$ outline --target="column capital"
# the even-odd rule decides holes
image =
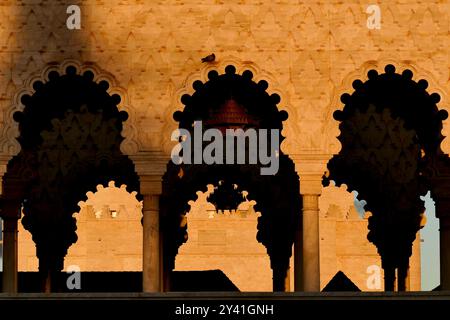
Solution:
[[[161,195],[162,193],[162,175],[143,175],[145,176],[140,176],[140,193],[145,196],[148,195]]]
[[[326,172],[327,168],[327,164],[333,155],[329,154],[293,154],[289,156],[295,164],[296,171],[299,175],[306,174],[318,174],[322,175]]]
[[[146,195],[158,195],[162,193],[162,178],[167,168],[167,164],[170,159],[171,158],[160,151],[146,151],[144,152],[140,152],[134,155],[129,156],[135,165],[135,169],[140,178],[140,182],[141,194]]]
[[[323,185],[322,184],[322,174],[302,174],[304,175],[300,175],[300,194],[303,195],[320,195],[322,192]]]
[[[327,170],[327,164],[332,155],[328,154],[294,154],[289,156],[294,162],[296,171],[300,178],[300,194],[315,194],[319,195],[322,191],[322,178]]]
[[[165,154],[161,151],[145,151],[132,155],[128,157],[134,162],[136,172],[141,176],[154,175],[158,175],[162,176],[166,171],[167,164],[170,159],[170,157]]]
[[[0,165],[7,165],[9,161],[13,158],[13,155],[4,154],[0,154]]]
[[[15,200],[0,198],[0,217],[1,217],[5,220],[9,219],[13,220],[17,220],[20,219],[21,215],[21,204],[19,201]]]
[[[447,155],[443,155],[438,157],[433,164],[432,174],[429,178],[431,185],[431,195],[435,203],[436,209],[436,218],[450,218],[450,159]]]
[[[7,170],[7,165],[12,156],[6,155],[1,154],[0,157],[0,194],[4,193],[3,192],[3,185],[2,181],[3,177]]]

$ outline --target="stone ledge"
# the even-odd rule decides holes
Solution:
[[[28,293],[12,294],[0,293],[0,300],[155,300],[167,301],[196,300],[243,300],[282,300],[347,300],[431,300],[450,300],[450,291],[443,291],[439,292],[406,292],[400,293],[394,292],[390,293],[382,292],[369,292],[357,293],[343,292],[309,293],[304,292],[294,293],[239,293],[217,292],[200,292],[196,293],[188,292],[150,293],[53,293],[49,294],[39,293]]]

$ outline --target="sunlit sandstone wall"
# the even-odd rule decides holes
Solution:
[[[416,80],[423,78],[429,80],[429,92],[437,92],[442,96],[440,107],[448,109],[449,69],[449,1],[433,0],[420,2],[412,0],[394,0],[381,3],[381,29],[369,30],[367,26],[367,0],[329,1],[289,0],[272,1],[250,0],[228,1],[204,0],[185,0],[143,1],[139,0],[79,1],[81,12],[81,30],[70,30],[66,27],[67,9],[74,1],[3,0],[0,6],[0,121],[2,132],[0,139],[0,153],[7,157],[19,150],[15,139],[17,126],[12,119],[13,108],[20,108],[20,101],[13,100],[16,93],[31,87],[30,78],[41,73],[47,65],[60,63],[67,60],[96,67],[108,73],[120,89],[122,107],[130,113],[129,126],[125,135],[130,142],[125,149],[130,153],[146,150],[162,150],[169,157],[171,146],[170,133],[177,126],[170,115],[181,107],[180,98],[183,93],[192,91],[192,82],[197,79],[206,80],[207,70],[217,68],[221,73],[228,63],[235,64],[239,73],[248,68],[254,72],[256,81],[263,78],[269,82],[269,92],[277,92],[281,97],[280,108],[289,112],[289,119],[285,123],[283,148],[289,153],[316,154],[330,154],[340,149],[337,141],[338,123],[332,119],[333,111],[342,107],[339,97],[344,92],[352,91],[351,82],[358,78],[365,80],[367,69],[376,68],[381,72],[387,63],[394,63],[400,73],[403,68],[412,68]],[[212,52],[216,54],[216,62],[205,66],[199,59]],[[449,142],[444,141],[445,150],[450,151]],[[443,135],[449,135],[447,124]]]
[[[82,271],[142,271],[142,227],[141,223],[142,213],[142,204],[136,200],[135,194],[129,194],[124,187],[117,187],[111,182],[108,187],[98,186],[96,190],[88,193],[86,201],[79,202],[81,208],[80,212],[74,215],[77,220],[77,231],[78,239],[76,243],[70,247],[65,260],[65,269],[73,265],[78,267]],[[31,239],[31,235],[19,222],[19,271],[37,271],[38,265],[34,244]]]
[[[257,225],[257,218],[261,215],[253,210],[253,203],[247,202],[241,204],[236,212],[226,211],[222,213],[214,214],[214,206],[206,201],[209,192],[204,193],[198,192],[198,199],[191,206],[191,210],[187,216],[188,236],[188,242],[181,246],[176,261],[175,270],[181,271],[221,269],[235,285],[242,291],[272,291],[272,274],[269,257],[264,246],[256,241]]]
[[[289,118],[285,123],[283,148],[290,154],[329,155],[340,150],[336,138],[339,124],[331,118],[333,111],[342,107],[339,98],[342,93],[352,91],[351,82],[358,78],[364,80],[368,69],[375,68],[381,72],[386,63],[393,63],[399,71],[408,68],[412,69],[416,80],[423,78],[429,81],[429,91],[441,94],[440,108],[449,109],[448,97],[449,87],[449,1],[433,0],[422,2],[410,0],[393,0],[381,4],[381,30],[367,29],[367,0],[337,1],[244,1],[187,0],[143,1],[137,0],[79,1],[82,17],[81,30],[68,30],[66,26],[67,8],[73,1],[2,0],[0,7],[0,170],[4,172],[7,161],[19,150],[16,140],[18,126],[12,119],[13,112],[21,108],[20,94],[31,90],[32,79],[38,79],[46,66],[53,65],[57,68],[65,61],[103,72],[108,80],[112,79],[122,98],[121,108],[130,113],[124,150],[130,154],[145,150],[161,151],[168,157],[171,148],[170,133],[177,126],[170,115],[181,108],[180,98],[183,93],[192,93],[192,82],[197,79],[205,80],[208,69],[218,69],[221,73],[228,63],[235,64],[240,72],[247,68],[253,71],[257,80],[267,79],[270,91],[281,95],[280,109],[288,110]],[[201,64],[200,58],[212,52],[216,53],[217,61],[209,65]],[[323,268],[325,282],[341,267]],[[34,254],[34,249],[21,240],[21,254]],[[32,269],[36,262],[21,262],[21,268]],[[450,152],[450,140],[443,141],[443,150]],[[444,127],[444,135],[449,135],[447,120]],[[366,230],[360,234],[359,240],[365,241]],[[20,229],[21,239],[29,236]],[[322,262],[326,250],[322,249]]]

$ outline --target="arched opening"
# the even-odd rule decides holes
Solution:
[[[107,186],[98,185],[95,192],[88,192],[86,201],[79,201],[80,211],[76,215],[78,241],[69,248],[65,261],[65,270],[71,265],[77,265],[82,271],[93,272],[118,272],[141,271],[142,267],[142,201],[137,200],[135,191],[131,193],[127,191],[125,184],[119,187],[115,186],[115,181],[110,181]]]
[[[132,162],[120,150],[120,145],[124,138],[121,135],[123,123],[127,118],[127,113],[119,110],[117,106],[122,98],[116,94],[111,95],[107,92],[109,85],[107,81],[94,82],[94,73],[90,70],[78,75],[76,66],[68,66],[63,75],[53,70],[48,75],[48,82],[36,81],[32,84],[35,91],[32,95],[22,95],[21,100],[25,109],[14,114],[14,120],[19,123],[19,142],[22,150],[8,164],[6,173],[3,178],[2,211],[3,217],[18,219],[23,210],[22,225],[29,231],[36,246],[36,254],[39,259],[39,272],[42,280],[41,289],[47,292],[60,290],[59,274],[63,267],[68,248],[77,240],[75,219],[72,214],[79,211],[78,202],[85,197],[88,190],[94,190],[97,185],[105,185],[113,179],[118,185],[125,184],[132,191],[139,191],[139,181]]]
[[[208,199],[214,191],[214,186],[209,184],[207,192],[197,192],[197,200],[189,202],[191,209],[186,215],[186,221],[188,240],[180,247],[175,260],[175,271],[199,271],[214,270],[222,272],[240,291],[257,292],[272,291],[272,276],[270,266],[270,260],[265,247],[256,240],[258,218],[262,215],[254,210],[256,202],[247,200],[247,193],[243,191],[244,201],[240,203],[236,209],[217,210]],[[226,291],[218,284],[209,283],[211,290]]]
[[[394,65],[386,65],[384,74],[379,74],[374,70],[368,71],[368,81],[355,80],[352,85],[355,90],[352,94],[343,94],[340,99],[345,105],[343,110],[334,112],[334,118],[341,122],[339,126],[341,132],[338,138],[342,144],[342,150],[328,162],[329,176],[325,178],[325,185],[331,180],[335,180],[337,185],[346,184],[350,190],[357,190],[361,199],[367,200],[366,209],[370,211],[368,239],[377,247],[385,274],[385,291],[393,291],[396,286],[400,292],[406,290],[413,243],[421,226],[422,215],[424,211],[423,203],[420,199],[432,185],[431,180],[435,162],[443,155],[440,146],[442,139],[442,120],[447,117],[447,112],[438,109],[439,95],[434,93],[430,95],[426,90],[428,83],[424,80],[414,82],[412,71],[406,70],[397,75]]]
[[[291,159],[280,150],[279,144],[285,138],[281,136],[282,122],[287,119],[287,113],[278,111],[279,96],[275,94],[269,95],[266,91],[268,83],[263,80],[257,83],[252,80],[254,74],[247,70],[240,75],[236,73],[235,67],[230,65],[225,68],[225,74],[220,75],[215,71],[209,71],[207,83],[196,81],[192,84],[195,91],[193,95],[184,95],[181,100],[185,108],[174,113],[174,119],[179,122],[179,131],[175,136],[180,145],[194,143],[193,147],[179,150],[177,161],[169,162],[163,181],[163,193],[161,199],[162,222],[164,229],[164,268],[167,272],[174,269],[175,258],[180,246],[187,241],[186,226],[183,222],[186,215],[190,210],[189,201],[195,200],[197,191],[206,191],[205,187],[209,184],[217,186],[221,183],[225,186],[237,185],[238,189],[230,193],[241,197],[244,190],[248,192],[248,199],[256,201],[255,210],[261,212],[261,216],[258,220],[256,239],[265,246],[270,257],[274,291],[283,291],[287,290],[289,262],[296,229],[299,225],[300,203],[299,179]],[[229,192],[220,192],[221,196],[213,201],[217,210],[235,206]],[[230,141],[242,140],[243,144],[227,145],[229,130],[233,131]],[[270,160],[260,161],[262,157],[266,157],[271,154]],[[214,148],[204,142],[213,140]],[[196,135],[204,140],[196,142]],[[209,133],[213,136],[205,139]],[[239,158],[239,152],[244,155]]]
[[[127,192],[125,184],[116,188],[114,181],[110,181],[107,186],[97,185],[95,192],[89,191],[83,200],[78,203],[79,211],[74,214],[77,227],[77,241],[69,248],[64,260],[64,272],[74,271],[81,272],[80,277],[79,287],[68,287],[66,281],[70,274],[62,276],[60,290],[67,292],[84,292],[103,291],[106,287],[110,291],[140,291],[139,284],[139,278],[142,268],[142,202],[137,200],[137,192]],[[38,271],[39,262],[36,256],[36,249],[30,233],[19,222],[18,229],[18,270],[21,276],[21,290],[37,292],[41,289],[37,285],[35,272]],[[22,287],[26,281],[26,288]]]

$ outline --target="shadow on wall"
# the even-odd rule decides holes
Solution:
[[[64,59],[84,59],[89,58],[85,55],[92,50],[96,50],[95,38],[90,30],[95,24],[95,20],[91,20],[88,14],[87,8],[82,6],[73,6],[74,1],[66,0],[44,4],[31,0],[22,0],[20,5],[15,6],[11,11],[11,16],[13,28],[8,36],[10,40],[7,44],[7,48],[13,53],[13,71],[26,72],[39,71],[41,62],[48,63],[58,61]]]
[[[15,102],[14,98],[20,88],[24,86],[32,75],[40,74],[46,65],[70,59],[74,59],[82,61],[86,59],[86,53],[90,51],[94,43],[83,29],[88,30],[89,22],[81,11],[81,20],[84,28],[80,30],[69,30],[67,26],[67,20],[70,15],[66,12],[73,1],[67,0],[42,4],[33,0],[23,0],[19,1],[8,1],[0,6],[0,13],[2,20],[0,27],[0,42],[2,47],[0,57],[0,113],[0,141],[2,148],[0,152],[0,157],[4,155],[6,160],[11,159],[8,155],[16,153],[12,142],[4,140],[12,140],[8,133],[11,129],[9,124],[15,127],[19,124],[13,120],[13,115],[10,108]]]
[[[137,191],[139,185],[132,162],[120,152],[122,124],[129,116],[116,108],[122,98],[115,94],[110,95],[108,91],[109,85],[106,81],[98,81],[92,71],[82,71],[70,66],[61,72],[53,71],[42,81],[33,79],[32,91],[19,97],[22,105],[14,115],[15,127],[19,122],[21,151],[8,164],[8,170],[3,179],[3,196],[12,206],[8,210],[13,219],[21,206],[24,213],[23,226],[32,232],[38,255],[43,287],[48,290],[53,286],[49,280],[62,269],[67,248],[76,241],[75,224],[72,214],[78,210],[76,203],[84,198],[86,193],[98,184],[103,184],[106,176]],[[11,84],[4,100],[11,104],[17,87],[27,83],[32,74],[40,73],[45,66],[69,59],[86,60],[86,53],[95,54],[100,48],[94,48],[87,18],[81,30],[69,30],[67,24],[69,2],[65,1],[44,5],[26,0],[15,6],[8,6],[0,12],[8,11],[9,23],[6,28],[2,25],[0,31],[8,35],[4,53],[11,59],[2,61],[7,71],[0,79],[0,84]],[[6,114],[9,123],[12,115]],[[120,180],[131,178],[132,182]],[[121,172],[124,167],[129,173]],[[3,105],[4,110],[8,110],[8,106]]]
[[[71,281],[69,278],[74,274],[60,273],[59,277],[60,287],[62,292],[142,292],[142,272],[80,272],[80,290],[74,289],[69,291],[67,283]],[[232,283],[222,271],[218,270],[211,270],[207,271],[198,271],[176,272],[172,273],[173,291],[178,292],[209,292],[213,291],[226,292],[239,292],[238,288]],[[38,272],[19,272],[18,283],[19,281],[19,292],[41,292],[40,280]],[[0,287],[2,284],[2,278],[0,272]]]

